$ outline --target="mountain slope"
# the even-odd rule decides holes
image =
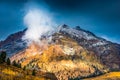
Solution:
[[[83,79],[86,80],[120,80],[120,72],[112,72],[99,76],[91,78]]]
[[[54,34],[50,36],[44,35],[44,36],[41,40],[42,45],[38,45],[38,44],[34,42],[28,46],[27,47],[25,41],[24,43],[21,38],[24,35],[25,31],[21,32],[21,36],[18,38],[17,39],[13,37],[4,41],[0,43],[1,44],[0,47],[1,50],[6,50],[10,55],[14,55],[10,57],[11,61],[14,61],[15,60],[20,62],[22,65],[22,67],[26,66],[28,70],[29,69],[35,69],[38,71],[49,72],[55,74],[58,80],[63,80],[74,79],[78,78],[78,79],[82,78],[95,76],[106,73],[107,72],[115,70],[120,70],[120,45],[115,43],[113,43],[102,38],[98,37],[91,32],[87,31],[82,29],[78,26],[74,28],[70,28],[69,26],[65,25],[60,25]],[[16,46],[18,44],[25,44],[25,45],[22,46],[22,50],[21,47],[19,50],[19,46],[20,45]],[[16,36],[20,36],[18,35],[19,31],[17,34],[13,34]],[[51,39],[51,41],[49,41],[49,36]],[[20,42],[17,42],[17,40],[21,40]],[[12,48],[14,47],[13,44],[14,44],[16,48]],[[13,51],[15,52],[11,52],[11,50]],[[9,45],[10,43],[10,47]]]
[[[4,63],[5,64],[0,64],[0,80],[53,80],[51,79],[46,77],[44,73],[37,76],[38,75],[34,76],[32,75],[32,71],[28,70],[23,70],[20,68],[15,67],[11,65],[8,65]],[[41,71],[41,73],[42,73],[42,72]]]
[[[12,34],[8,36],[5,40],[0,42],[0,51],[2,51],[2,50],[7,52],[8,56],[11,56],[16,53],[25,49],[26,48],[26,44],[23,40],[22,42],[22,37],[27,29],[24,30],[13,34]]]
[[[120,69],[120,60],[119,62],[120,58],[120,45],[115,43],[113,43],[102,38],[98,37],[92,33],[88,31],[82,29],[78,26],[74,29],[70,28],[66,25],[61,25],[59,29],[60,29],[59,32],[64,34],[65,35],[69,36],[70,37],[76,41],[77,41],[79,45],[83,46],[85,48],[89,51],[93,51],[101,61],[101,62],[112,69],[117,70],[115,69]]]
[[[98,75],[104,73],[108,71],[108,69],[101,64],[99,60],[97,60],[97,59],[93,52],[89,52],[81,46],[80,46],[72,39],[59,33],[57,33],[53,35],[53,43],[46,45],[48,46],[47,49],[41,50],[41,47],[38,48],[38,46],[34,43],[29,46],[26,50],[17,54],[12,57],[11,56],[11,61],[15,61],[13,60],[20,61],[22,64],[22,66],[27,66],[28,69],[34,69],[32,68],[43,70],[41,71],[47,72],[54,73],[59,80],[68,80],[68,78],[74,78],[78,77],[80,78],[89,76]],[[36,51],[36,49],[39,49],[37,53],[35,53]],[[32,46],[32,52],[30,51],[31,49]],[[34,45],[34,49],[33,47]],[[40,52],[42,51],[42,53]]]

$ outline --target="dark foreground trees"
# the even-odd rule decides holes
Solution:
[[[33,69],[32,74],[34,77],[36,75],[36,71],[37,70]]]
[[[21,68],[21,63],[20,62],[16,62],[15,59],[12,63],[12,65],[16,67]]]
[[[5,51],[1,51],[0,54],[0,64],[5,63],[7,63],[7,65],[10,65],[11,63],[9,56],[8,58],[7,57],[7,53]],[[7,59],[7,60],[6,61],[6,57]]]
[[[5,62],[6,60],[6,52],[2,51],[1,53],[0,51],[0,64]]]
[[[5,51],[1,51],[0,54],[0,64],[6,63],[7,65],[11,65],[11,62],[9,56],[6,60],[7,55]],[[12,65],[16,67],[21,68],[21,64],[18,60],[18,62],[14,61],[13,60]]]
[[[9,58],[7,58],[7,62],[6,60],[7,65],[11,65],[11,62]]]

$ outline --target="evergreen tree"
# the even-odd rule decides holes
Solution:
[[[19,68],[21,68],[21,63],[18,63],[17,66]]]
[[[24,66],[23,68],[24,72],[26,70],[26,66]]]
[[[0,58],[0,64],[4,62],[3,61],[1,57]]]
[[[2,51],[0,54],[0,63],[4,63],[6,59],[6,52]]]
[[[10,65],[11,63],[10,59],[8,57],[7,59],[7,65]]]
[[[17,62],[14,60],[12,64],[12,65],[16,67],[21,68],[21,63],[19,61]]]
[[[15,60],[14,60],[12,64],[14,64],[12,65],[17,67],[17,64]]]
[[[36,74],[36,73],[35,69],[33,69],[32,74],[34,77]]]
[[[17,65],[18,68],[21,68],[21,65],[20,60],[18,60]]]

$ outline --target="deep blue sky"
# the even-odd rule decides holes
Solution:
[[[23,18],[25,14],[25,10],[24,9],[26,5],[26,4],[30,6],[28,3],[31,2],[37,3],[37,6],[42,6],[45,10],[45,8],[49,9],[49,12],[54,13],[54,15],[53,17],[57,24],[59,25],[64,23],[71,26],[75,26],[79,25],[80,26],[84,29],[94,32],[96,35],[107,38],[112,41],[120,43],[120,0],[4,0],[0,0],[0,40],[2,40],[4,39],[10,34],[24,29],[25,27],[23,23]]]

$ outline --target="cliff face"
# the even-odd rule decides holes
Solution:
[[[60,26],[59,26],[55,33],[50,36],[44,35],[41,40],[42,45],[38,45],[38,44],[34,42],[32,43],[28,46],[26,46],[26,43],[21,39],[22,35],[23,37],[24,31],[16,33],[14,36],[19,36],[18,34],[20,33],[21,35],[20,37],[16,38],[12,37],[10,40],[8,36],[8,39],[2,42],[0,46],[2,50],[5,50],[10,54],[14,56],[11,56],[11,61],[15,61],[14,60],[21,62],[23,68],[25,65],[27,69],[35,69],[39,71],[54,73],[58,80],[65,80],[79,78],[77,79],[87,77],[101,75],[99,74],[105,73],[112,70],[120,70],[120,45],[115,43],[113,43],[102,38],[98,37],[92,33],[88,31],[82,29],[78,26],[74,28],[70,28],[70,27],[66,25],[62,25]],[[22,44],[21,48],[20,45],[20,44]],[[48,39],[51,38],[51,40]],[[12,45],[14,44],[15,46]],[[12,54],[15,53],[14,55]],[[20,50],[19,48],[20,46]],[[12,51],[13,49],[13,53]]]

